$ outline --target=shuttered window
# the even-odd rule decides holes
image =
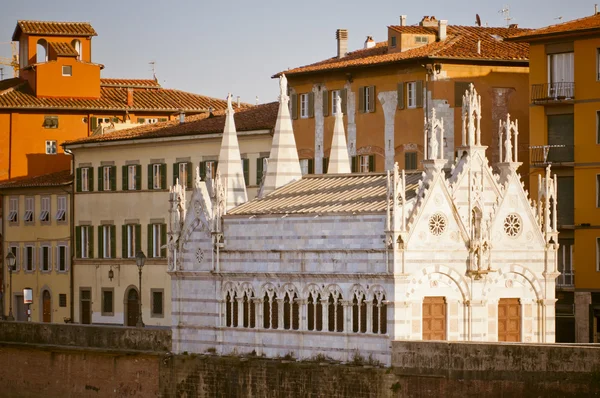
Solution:
[[[76,258],[93,258],[94,254],[93,246],[94,240],[93,228],[90,226],[76,226],[75,229],[76,241],[75,239],[76,249]]]
[[[416,107],[417,102],[416,101],[417,95],[416,82],[409,82],[406,84],[407,92],[407,108],[411,109]]]
[[[134,258],[139,250],[141,250],[141,225],[137,224],[126,224],[122,226],[122,258]]]
[[[404,83],[402,82],[397,84],[397,91],[398,105],[398,109],[404,109],[405,107],[405,100],[404,87]]]
[[[102,166],[98,168],[98,191],[116,191],[116,166]]]
[[[249,159],[245,158],[243,160],[242,158],[243,173],[244,177],[245,185],[248,186],[250,185],[249,176]]]
[[[323,116],[328,116],[329,114],[329,94],[328,90],[323,90],[322,94]],[[332,113],[333,115],[333,110]]]
[[[300,118],[310,118],[314,117],[314,93],[308,93],[300,94]]]
[[[193,177],[192,168],[192,162],[178,162],[173,164],[173,184],[174,186],[177,182],[181,185],[188,189],[192,187],[192,175]]]
[[[167,170],[167,165],[163,163],[148,164],[148,186],[147,186],[149,190],[166,189],[167,183],[166,178]]]
[[[256,161],[256,167],[257,165],[256,172],[256,184],[259,185],[261,184],[265,167],[265,157],[258,157]]]
[[[93,191],[93,167],[81,167],[76,169],[76,192],[86,192]]]
[[[147,249],[148,257],[155,258],[163,257],[164,258],[167,254],[165,244],[166,246],[166,237],[167,233],[166,224],[148,224],[147,229]]]
[[[375,112],[375,86],[365,86],[359,88],[359,112],[364,113]]]
[[[405,152],[405,169],[408,170],[413,170],[417,169],[417,153],[415,152]]]
[[[565,176],[563,177],[558,177],[557,209],[557,217],[558,227],[569,225],[574,225],[574,176]]]
[[[293,120],[298,119],[298,99],[297,94],[291,94],[290,99],[290,104],[291,116]]]
[[[574,114],[562,114],[560,115],[547,115],[548,141],[548,145],[562,145],[565,147],[554,147],[549,149],[547,160],[550,162],[570,162],[574,161]]]
[[[141,190],[141,165],[126,165],[122,167],[122,188],[124,191],[129,190]]]
[[[107,259],[108,258],[116,258],[116,248],[115,241],[116,227],[113,225],[102,225],[98,227],[98,257]]]

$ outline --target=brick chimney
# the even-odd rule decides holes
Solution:
[[[406,26],[406,20],[407,16],[405,15],[401,15],[400,18],[400,26]]]
[[[435,16],[424,16],[419,25],[423,27],[436,27],[438,26],[438,22]]]
[[[445,41],[447,37],[447,25],[448,21],[446,20],[439,20],[438,23],[438,41]]]
[[[345,29],[339,29],[336,31],[337,47],[337,57],[339,58],[343,58],[347,53],[348,47],[347,43],[348,39],[348,31]]]
[[[133,106],[134,99],[133,96],[134,92],[133,88],[127,88],[127,106]]]
[[[364,44],[364,48],[366,49],[375,47],[376,44],[372,37],[373,36],[367,36],[366,40]]]

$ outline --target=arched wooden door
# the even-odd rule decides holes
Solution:
[[[42,319],[44,323],[50,323],[51,321],[51,296],[48,290],[44,290],[42,296],[42,308],[43,312],[42,315]]]
[[[127,315],[126,326],[136,326],[138,320],[139,314],[139,298],[137,290],[133,288],[130,288],[127,294],[127,300],[126,304],[127,310]]]
[[[518,298],[500,298],[498,306],[498,341],[513,342],[521,342],[521,306]]]
[[[423,340],[446,340],[446,329],[447,319],[446,302],[444,297],[424,297],[422,314]]]

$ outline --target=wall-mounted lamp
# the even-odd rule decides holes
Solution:
[[[108,275],[110,281],[112,281],[114,277],[114,272],[112,268],[112,266],[109,270]]]
[[[442,65],[438,63],[434,64],[434,69],[436,74],[440,74],[442,67]]]

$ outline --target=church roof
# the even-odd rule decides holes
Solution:
[[[45,21],[19,20],[13,34],[13,41],[18,41],[22,33],[23,34],[29,34],[53,36],[97,36],[96,32],[88,22],[67,22]]]
[[[358,213],[385,212],[387,207],[386,201],[387,191],[387,175],[383,173],[376,173],[358,174],[311,175],[304,175],[302,179],[286,185],[274,191],[265,197],[247,202],[229,211],[228,215],[290,214],[339,213]],[[407,200],[413,199],[416,195],[415,190],[421,177],[421,171],[406,172]]]

